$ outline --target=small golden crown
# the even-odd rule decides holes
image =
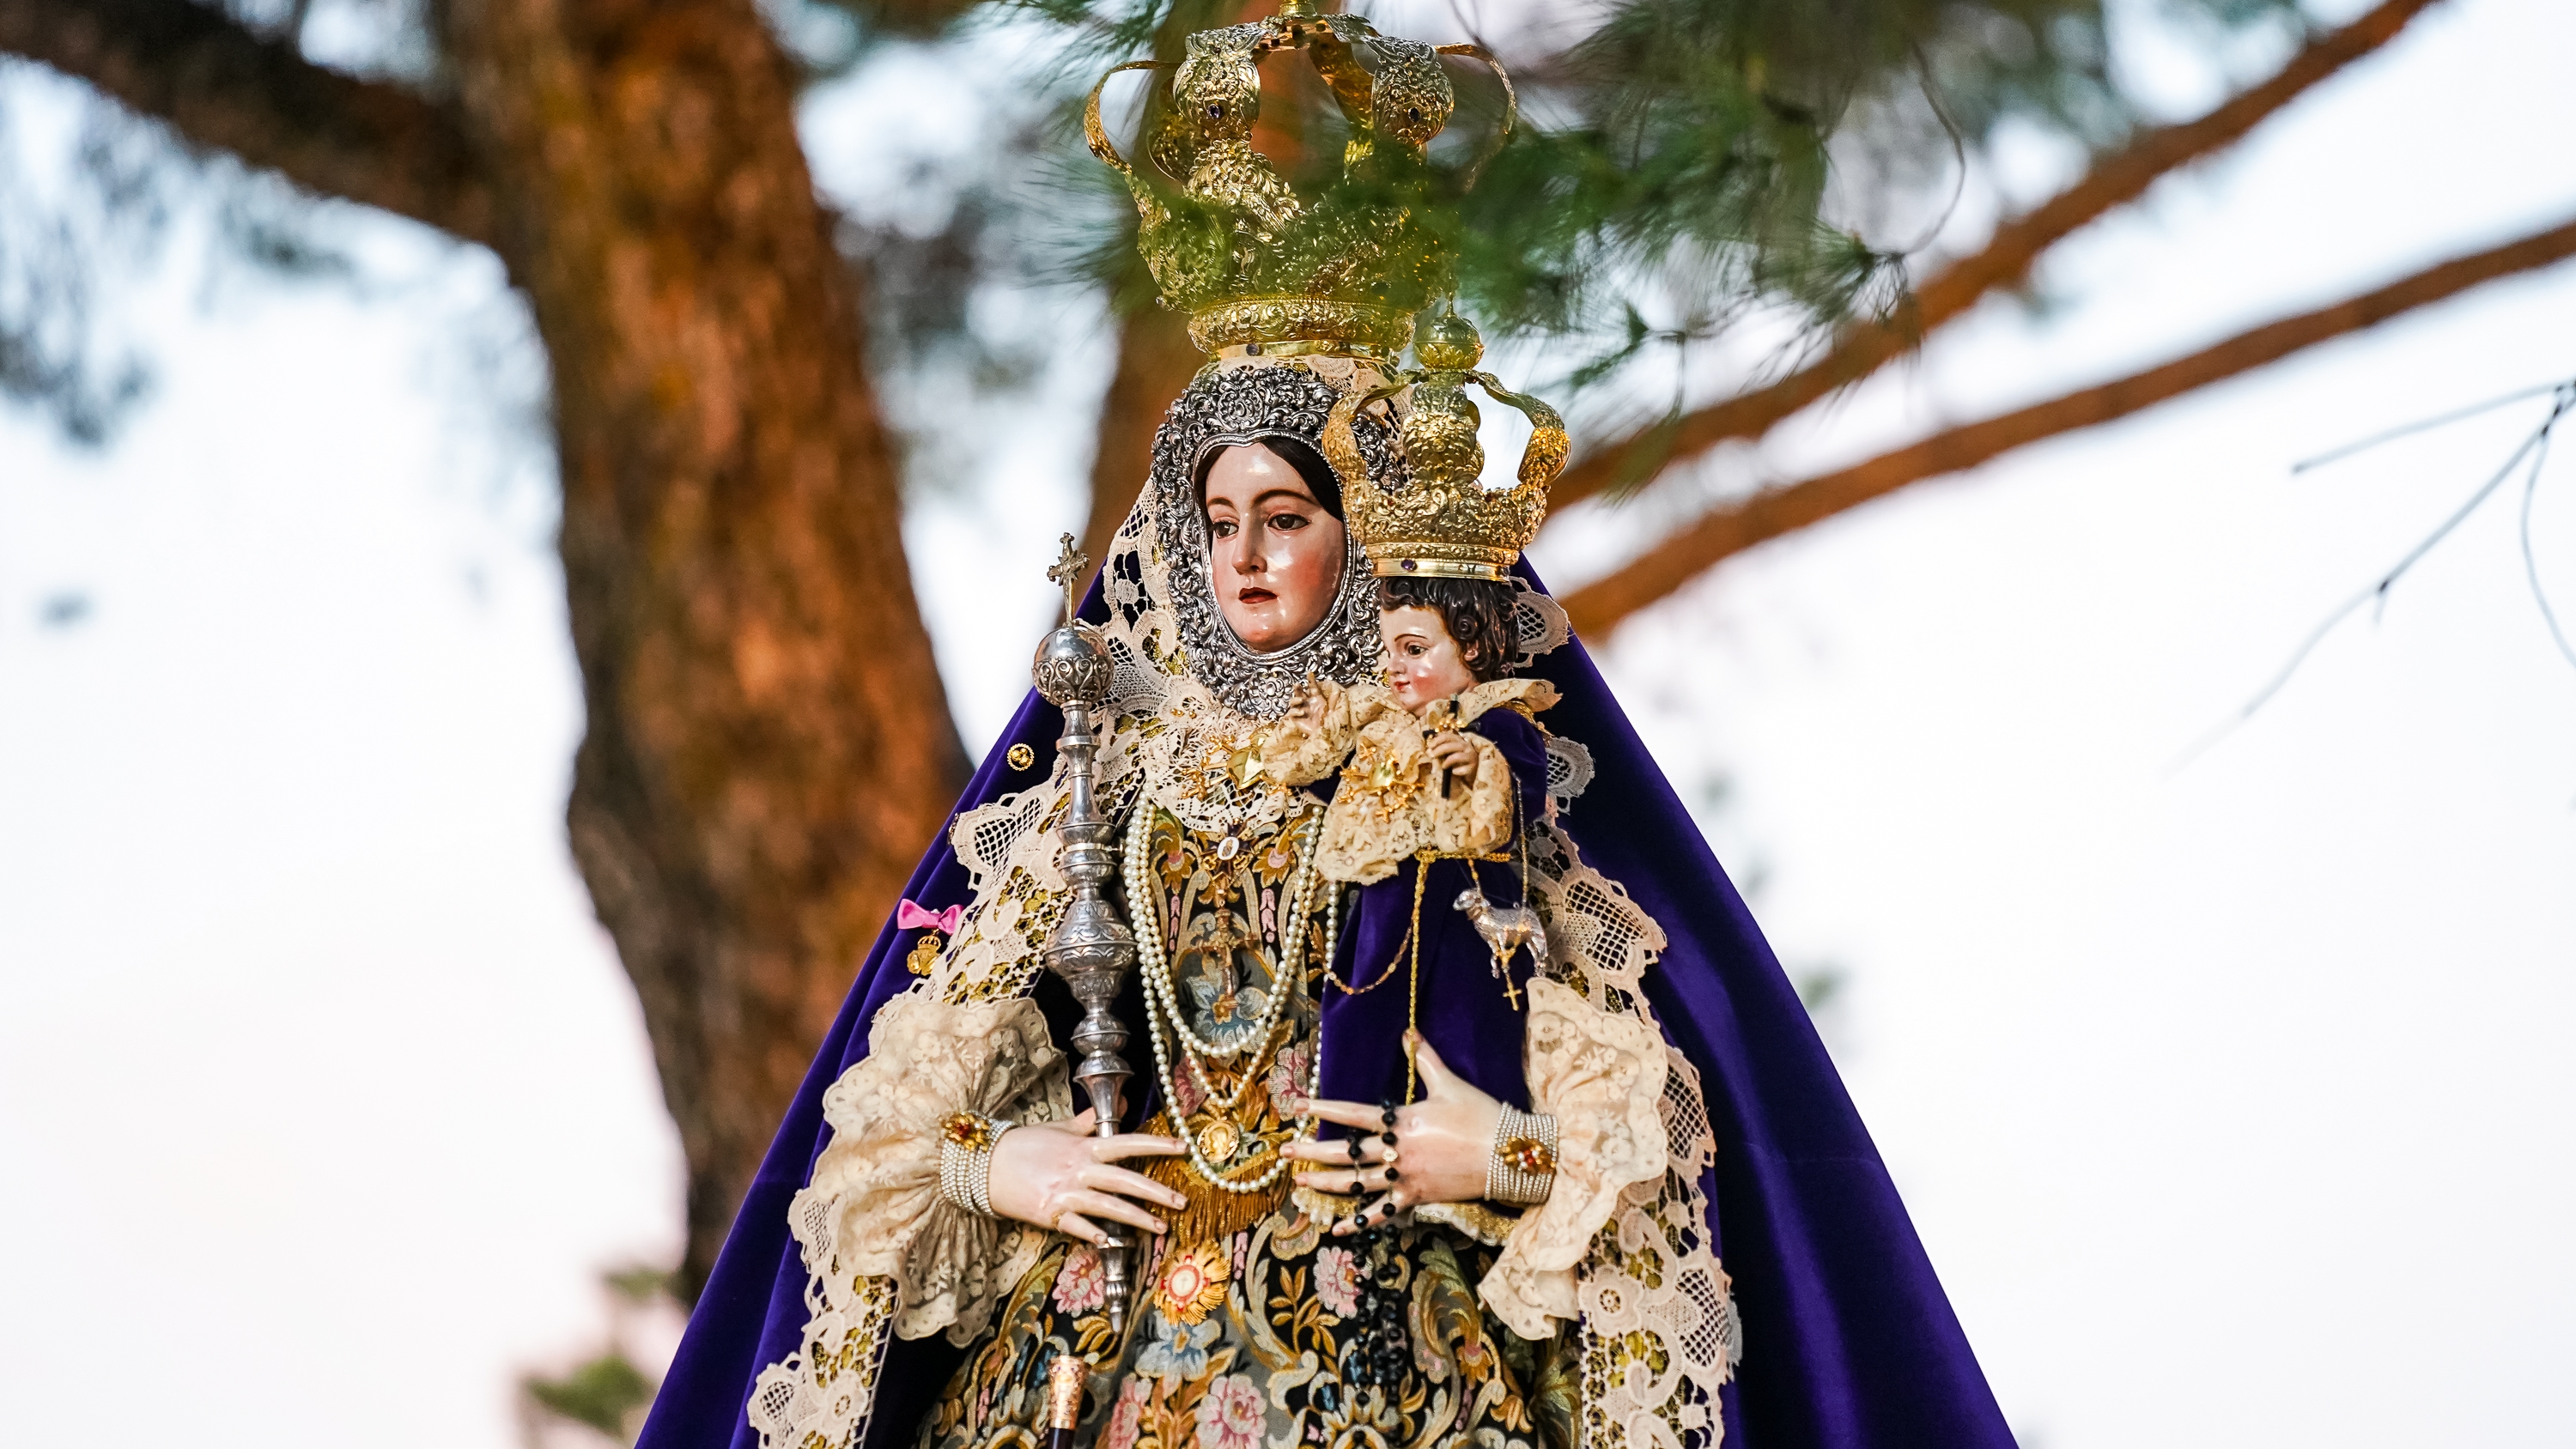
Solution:
[[[1451,257],[1423,216],[1431,179],[1424,152],[1454,111],[1457,97],[1439,57],[1456,54],[1483,61],[1503,80],[1506,135],[1517,109],[1507,73],[1481,45],[1431,45],[1379,34],[1364,18],[1319,14],[1312,0],[1288,0],[1267,20],[1192,33],[1179,65],[1150,60],[1125,63],[1102,76],[1085,103],[1085,133],[1092,152],[1123,176],[1140,212],[1138,244],[1166,306],[1189,315],[1191,338],[1207,353],[1246,344],[1275,353],[1326,352],[1391,360],[1411,341],[1414,313],[1450,288]],[[1340,173],[1315,196],[1301,195],[1251,144],[1261,98],[1259,59],[1286,50],[1304,51],[1326,82],[1350,131]],[[1173,68],[1168,117],[1141,145],[1160,177],[1134,166],[1113,146],[1098,116],[1102,86],[1124,70]]]
[[[1547,510],[1547,488],[1566,463],[1570,442],[1559,415],[1544,402],[1505,390],[1488,374],[1473,370],[1483,351],[1474,325],[1453,310],[1431,319],[1416,349],[1423,368],[1394,372],[1379,388],[1345,394],[1328,416],[1320,443],[1342,483],[1347,527],[1380,576],[1440,576],[1501,581],[1539,531]],[[1470,381],[1527,415],[1534,426],[1513,487],[1488,491],[1479,482],[1485,455],[1477,437],[1480,415],[1463,387]],[[1410,404],[1398,423],[1409,479],[1391,490],[1372,479],[1356,443],[1352,421],[1361,412],[1411,388]]]

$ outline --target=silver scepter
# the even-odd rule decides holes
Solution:
[[[1119,1053],[1129,1034],[1112,1009],[1136,957],[1135,939],[1102,890],[1114,870],[1113,825],[1097,805],[1092,710],[1107,701],[1114,664],[1101,631],[1074,618],[1077,591],[1090,561],[1066,533],[1058,561],[1047,575],[1065,591],[1064,621],[1043,639],[1031,667],[1035,689],[1063,712],[1064,729],[1056,747],[1069,766],[1071,796],[1062,825],[1061,868],[1072,894],[1043,952],[1044,965],[1064,980],[1085,1012],[1071,1039],[1081,1058],[1074,1075],[1089,1097],[1099,1137],[1119,1133],[1124,1085],[1133,1071]],[[1122,1227],[1103,1222],[1109,1242],[1102,1250],[1106,1304],[1114,1334],[1123,1335],[1131,1296],[1131,1237]]]

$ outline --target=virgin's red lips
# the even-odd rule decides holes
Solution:
[[[1246,603],[1266,603],[1274,600],[1276,596],[1274,592],[1257,588],[1248,588],[1238,592],[1238,601]]]

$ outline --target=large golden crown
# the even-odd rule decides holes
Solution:
[[[1491,65],[1505,86],[1507,134],[1516,108],[1507,74],[1481,46],[1426,44],[1378,34],[1364,18],[1319,14],[1312,0],[1288,0],[1267,20],[1193,33],[1181,62],[1135,61],[1114,68],[1092,89],[1084,112],[1089,148],[1124,177],[1140,213],[1139,246],[1167,307],[1187,314],[1192,338],[1206,352],[1247,345],[1274,353],[1321,351],[1385,360],[1398,356],[1412,338],[1414,312],[1451,289],[1449,252],[1423,217],[1431,179],[1424,152],[1455,110],[1456,96],[1440,57],[1461,54]],[[1251,143],[1262,97],[1258,63],[1265,54],[1303,51],[1326,82],[1350,132],[1339,173],[1315,195],[1301,195]],[[1141,140],[1150,169],[1131,165],[1110,141],[1098,115],[1101,91],[1111,76],[1134,69],[1173,69],[1167,113]]]
[[[1452,310],[1431,319],[1416,347],[1423,368],[1390,373],[1384,386],[1346,393],[1330,412],[1320,441],[1342,483],[1347,527],[1380,577],[1437,576],[1500,581],[1540,530],[1547,508],[1547,489],[1568,458],[1569,439],[1559,415],[1544,402],[1505,390],[1490,374],[1474,371],[1483,347],[1474,326]],[[1480,413],[1463,388],[1470,381],[1527,415],[1534,426],[1512,487],[1489,491],[1479,484],[1485,455],[1477,437]],[[1397,421],[1408,477],[1392,488],[1372,478],[1356,443],[1354,420],[1362,410],[1388,403],[1410,389],[1409,405]]]

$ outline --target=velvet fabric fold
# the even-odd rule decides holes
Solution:
[[[1580,644],[1569,640],[1530,669],[1561,692],[1547,726],[1590,748],[1596,777],[1560,822],[1587,858],[1662,924],[1669,945],[1644,980],[1666,1038],[1698,1068],[1714,1130],[1717,1160],[1703,1186],[1744,1329],[1744,1362],[1720,1399],[1727,1449],[2007,1449],[2013,1440],[1894,1187],[1804,1009],[1746,908]],[[757,1449],[743,1406],[760,1371],[797,1350],[806,1316],[806,1271],[789,1231],[788,1208],[826,1142],[822,1095],[865,1051],[865,1024],[883,1002],[912,984],[903,960],[919,932],[887,926],[867,958],[744,1203],[644,1430],[640,1449]],[[1480,1086],[1526,1105],[1511,1014],[1468,922],[1451,906],[1467,872],[1441,861],[1424,893],[1425,962],[1464,962],[1423,1021],[1437,1049]],[[935,1338],[892,1343],[880,1379],[869,1449],[908,1444],[961,1352]],[[1051,764],[1061,716],[1032,693],[991,748],[958,805],[961,812],[1038,781]],[[1388,1014],[1374,1010],[1339,1037],[1328,990],[1326,1092],[1368,1099],[1359,1044]],[[968,877],[941,834],[903,893],[934,911],[966,900]],[[1367,976],[1392,954],[1383,926],[1362,925],[1345,957]],[[1061,1042],[1079,1014],[1059,982],[1042,977],[1035,995]],[[1484,722],[1518,773],[1539,736],[1510,740],[1517,717]],[[1511,889],[1492,866],[1480,867],[1488,896],[1509,901]],[[1037,752],[1033,771],[1012,771],[1005,756],[1018,743]],[[1458,999],[1493,1004],[1447,1018],[1453,984]],[[1081,614],[1106,618],[1097,588]],[[1346,1052],[1355,1077],[1334,1070]]]
[[[1319,1092],[1327,1098],[1365,1102],[1406,1099],[1407,1077],[1401,1039],[1412,1013],[1414,952],[1409,947],[1417,874],[1421,872],[1419,965],[1420,1029],[1445,1064],[1485,1093],[1525,1110],[1531,1106],[1522,1067],[1523,1020],[1492,973],[1489,950],[1455,902],[1463,891],[1477,886],[1497,905],[1519,905],[1523,898],[1515,865],[1439,859],[1403,862],[1394,876],[1362,891],[1337,974],[1362,994],[1351,995],[1328,985],[1322,993]],[[1515,711],[1499,708],[1467,727],[1493,742],[1510,769],[1524,820],[1545,808],[1546,757],[1539,728]],[[1532,966],[1526,951],[1510,966],[1516,985],[1526,983]],[[1317,1136],[1334,1141],[1347,1133],[1327,1124]]]

